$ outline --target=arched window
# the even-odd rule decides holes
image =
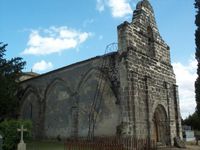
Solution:
[[[149,25],[147,28],[147,33],[148,47],[148,54],[153,57],[155,57],[154,41],[153,31],[151,27]]]

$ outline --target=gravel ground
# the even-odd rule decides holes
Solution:
[[[192,145],[187,145],[187,150],[200,150],[200,145],[196,146]]]
[[[200,145],[196,146],[198,145],[186,145],[186,148],[180,148],[182,149],[178,148],[161,148],[157,150],[200,150]]]

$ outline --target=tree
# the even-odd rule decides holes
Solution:
[[[188,116],[183,122],[183,125],[187,125],[192,127],[193,130],[200,130],[200,120],[198,116],[197,112],[192,113],[194,114]]]
[[[197,11],[195,22],[195,23],[197,27],[195,34],[196,51],[195,55],[196,57],[196,59],[198,63],[197,74],[198,76],[196,80],[195,85],[196,101],[197,105],[196,110],[198,115],[200,116],[200,0],[195,0],[195,7]]]
[[[17,148],[17,143],[19,143],[20,139],[20,133],[16,130],[22,126],[20,125],[24,125],[24,126],[27,130],[28,131],[24,133],[24,138],[26,143],[27,140],[31,140],[32,124],[30,120],[6,120],[0,123],[0,134],[3,135],[3,150],[16,150]]]
[[[19,84],[17,81],[18,77],[19,78],[26,63],[19,57],[13,58],[9,60],[5,58],[5,55],[7,44],[0,43],[0,121],[4,120],[6,118],[15,118],[17,114],[19,103],[17,91],[19,90]]]

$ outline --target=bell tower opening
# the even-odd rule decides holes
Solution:
[[[147,37],[148,43],[147,41],[148,46],[148,50],[149,54],[151,57],[155,57],[155,53],[154,42],[153,30],[152,29],[149,25],[147,28]]]

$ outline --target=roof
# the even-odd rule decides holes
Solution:
[[[101,58],[106,57],[112,56],[117,54],[117,52],[112,52],[99,56],[94,57],[78,62],[74,63],[70,65],[59,68],[43,74],[39,75],[39,74],[36,76],[32,78],[22,81],[20,82],[22,83],[26,82],[30,80],[42,77],[56,72],[58,71],[62,71],[63,70],[68,69],[77,65],[79,65],[93,60]]]
[[[23,72],[23,75],[36,76],[41,75],[35,72],[31,72],[33,71],[29,72]]]

